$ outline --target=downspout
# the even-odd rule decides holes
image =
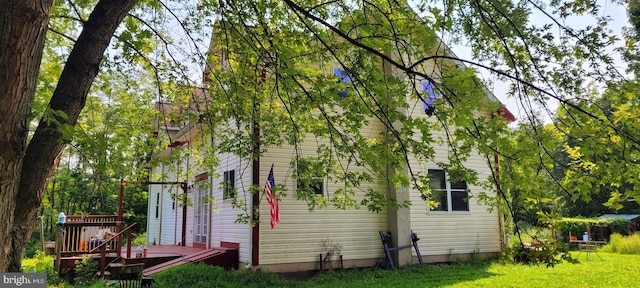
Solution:
[[[501,250],[504,251],[505,245],[505,234],[506,232],[504,228],[504,224],[503,222],[504,220],[502,216],[501,209],[500,201],[497,201],[498,220],[499,230],[499,238]],[[499,157],[497,153],[494,154],[495,171],[496,176],[495,176],[497,183],[500,179],[499,160]],[[495,196],[501,196],[501,192],[498,185],[496,185],[496,191],[497,195]]]
[[[158,239],[156,243],[156,244],[161,245],[162,241],[162,233],[163,221],[163,217],[164,195],[165,188],[163,184],[160,188],[160,197],[158,205],[159,205],[159,214],[158,216],[159,220]],[[161,163],[162,167],[161,170],[162,174],[160,175],[165,175],[165,165]]]

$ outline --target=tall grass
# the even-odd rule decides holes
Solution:
[[[601,248],[600,251],[607,252],[623,254],[640,254],[640,233],[636,233],[632,235],[628,236],[624,236],[620,234],[616,233],[611,235],[610,242],[606,245]]]

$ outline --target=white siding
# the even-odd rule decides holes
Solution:
[[[221,241],[237,243],[240,245],[239,254],[240,262],[249,263],[251,258],[250,235],[251,228],[249,224],[238,223],[234,223],[240,214],[245,213],[239,209],[232,208],[232,199],[223,199],[222,178],[224,172],[235,169],[235,183],[238,199],[244,201],[247,206],[247,211],[251,211],[251,193],[249,189],[252,181],[251,168],[251,162],[241,159],[237,156],[229,154],[224,154],[219,156],[220,160],[220,164],[212,179],[213,195],[216,199],[216,203],[212,203],[211,223],[210,230],[211,231],[210,244],[213,247],[219,247]]]
[[[355,210],[340,210],[333,207],[329,203],[327,208],[318,211],[310,212],[306,201],[295,199],[295,181],[292,177],[293,170],[290,166],[291,161],[296,157],[293,147],[284,147],[280,148],[269,148],[268,152],[261,158],[260,181],[265,183],[272,162],[274,166],[275,184],[284,184],[287,188],[287,196],[279,202],[280,214],[280,223],[276,225],[275,229],[270,229],[270,207],[266,200],[260,203],[260,265],[312,262],[319,262],[319,254],[326,254],[322,241],[326,239],[333,243],[342,245],[342,254],[345,261],[378,258],[382,256],[382,247],[378,232],[387,230],[387,216],[386,211],[379,213],[369,212],[365,206]],[[301,143],[301,150],[311,153],[303,156],[311,156],[316,150],[316,140]],[[359,203],[368,187],[383,192],[384,187],[378,187],[373,184],[363,184],[359,193],[355,198]],[[374,138],[381,129],[380,125],[373,124],[365,129],[367,134]],[[331,197],[340,184],[332,183],[327,183],[327,196]]]
[[[489,206],[478,204],[477,196],[481,192],[485,192],[490,195],[495,195],[495,191],[484,191],[482,187],[468,185],[470,191],[469,212],[458,212],[430,211],[422,200],[418,191],[411,191],[411,227],[421,240],[418,243],[422,255],[445,255],[477,252],[500,252],[500,237],[499,216],[497,212],[488,212]],[[478,173],[478,179],[482,181],[490,176],[491,171],[486,158],[473,151],[464,165],[468,168]],[[438,169],[436,162],[448,162],[449,149],[446,144],[435,146],[436,155],[433,163],[420,164],[413,158],[411,164],[414,169],[420,169],[421,173],[426,173],[427,169]],[[434,139],[446,139],[443,131],[433,131]],[[418,107],[413,111],[413,115],[425,115],[417,111],[422,107]]]
[[[147,225],[147,245],[151,245],[154,243],[158,244],[160,239],[160,196],[162,193],[162,188],[158,185],[149,185],[148,202]],[[159,165],[152,168],[152,175],[158,175],[162,173],[162,167],[163,166]],[[158,210],[156,213],[156,209]]]
[[[180,202],[171,197],[182,197],[182,191],[179,185],[160,185],[163,190],[161,197],[161,232],[160,236],[161,240],[159,244],[164,245],[176,245],[181,241],[182,217],[182,210],[180,206]],[[163,181],[177,181],[177,168],[181,165],[171,164],[163,165],[163,173],[168,177]]]

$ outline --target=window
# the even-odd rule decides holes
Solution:
[[[432,116],[434,114],[435,110],[435,102],[440,96],[434,91],[433,91],[435,87],[430,81],[424,80],[422,82],[422,88],[425,93],[423,96],[424,100],[423,105],[423,109],[428,116]]]
[[[228,170],[230,171],[225,171],[223,174],[223,183],[222,181],[223,189],[223,199],[230,199],[235,197],[236,195],[235,182],[235,170]]]
[[[428,175],[430,180],[430,184],[432,189],[433,198],[440,203],[437,207],[430,209],[433,211],[469,211],[467,185],[465,181],[460,181],[452,183],[448,182],[447,176],[444,170],[436,169],[428,169]]]
[[[344,89],[339,90],[338,95],[341,98],[346,98],[348,95],[348,90],[346,86],[347,85],[351,82],[350,76],[349,73],[337,68],[334,68],[334,75],[338,77],[339,78],[337,82],[337,84],[341,85],[345,85]]]
[[[297,158],[296,163],[296,192],[299,196],[301,194],[312,195],[324,195],[324,177],[325,171],[321,162],[312,158]]]

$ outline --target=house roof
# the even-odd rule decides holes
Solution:
[[[639,217],[640,217],[640,214],[605,214],[603,215],[598,217],[598,219],[615,218],[623,218],[627,220],[633,220]]]

